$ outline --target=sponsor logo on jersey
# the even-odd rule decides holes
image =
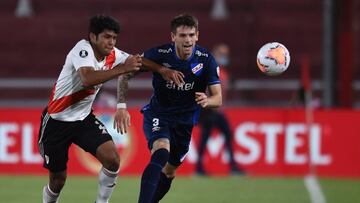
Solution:
[[[191,68],[193,69],[191,69],[194,75],[195,74],[197,76],[199,76],[201,73],[203,69],[203,63],[193,63],[192,65],[191,63]]]
[[[86,50],[82,50],[79,52],[79,56],[82,58],[84,58],[88,56],[88,52]]]
[[[170,48],[168,49],[158,49],[158,52],[161,53],[168,53],[172,52],[172,49]]]
[[[208,57],[208,54],[207,53],[203,53],[198,50],[196,50],[195,55]]]
[[[194,82],[190,83],[186,83],[180,86],[178,86],[174,83],[170,81],[171,82],[167,82],[166,85],[166,86],[168,89],[172,89],[180,91],[187,91],[192,90],[194,86]]]

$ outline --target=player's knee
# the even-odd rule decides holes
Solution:
[[[172,164],[167,163],[163,169],[162,171],[166,176],[166,177],[170,178],[174,178],[176,175],[176,171],[178,167],[179,166],[170,165]]]
[[[101,163],[105,168],[111,171],[116,171],[119,169],[120,163],[120,158],[117,149],[113,143],[114,142],[107,142],[98,147],[96,154],[96,157]]]
[[[166,167],[165,166],[162,172],[166,175],[167,178],[174,178],[176,175],[176,169],[170,169]]]
[[[65,184],[66,180],[66,174],[55,174],[57,175],[51,174],[50,177],[50,183],[49,181],[50,188],[51,190],[57,193],[61,191],[61,190]]]
[[[112,171],[118,171],[118,170],[120,166],[120,160],[121,159],[117,158],[112,160],[108,169]]]
[[[107,157],[107,161],[103,164],[105,168],[111,171],[117,171],[119,169],[120,165],[120,158],[117,152],[112,153]]]
[[[169,151],[170,149],[170,143],[168,139],[166,138],[159,138],[161,139],[157,139],[155,142],[154,140],[152,151],[151,149],[152,153],[160,149],[165,149]]]
[[[61,190],[65,184],[66,180],[64,179],[59,179],[55,181],[54,180],[54,185],[57,190]]]

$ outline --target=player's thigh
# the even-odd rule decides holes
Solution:
[[[166,145],[166,140],[170,140],[170,134],[168,124],[169,126],[169,120],[166,116],[153,113],[151,110],[145,110],[147,111],[143,111],[143,118],[144,116],[143,123],[143,129],[148,143],[148,147],[150,150],[153,149],[154,143],[156,146],[165,145]]]
[[[59,121],[52,119],[45,111],[41,121],[41,125],[39,133],[39,141],[38,139],[39,149],[40,153],[44,159],[44,164],[42,165],[51,172],[59,172],[67,169],[66,168],[68,158],[68,150],[71,143],[73,129],[76,127],[76,123],[72,122],[67,122]]]
[[[103,144],[109,142],[103,148],[103,150],[108,151],[114,151],[115,146],[113,146],[112,137],[111,137],[103,123],[96,118],[93,114],[91,114],[85,118],[81,123],[81,127],[76,131],[72,141],[87,152],[91,153],[92,155],[96,157],[97,151],[99,147]]]
[[[188,125],[182,124],[184,125],[178,125],[175,127],[170,129],[171,134],[170,147],[170,152],[169,163],[174,166],[180,166],[183,161],[188,153],[191,139],[191,132],[192,134],[193,125],[189,124]]]

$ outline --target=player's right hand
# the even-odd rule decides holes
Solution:
[[[202,92],[195,92],[195,100],[199,106],[200,105],[202,108],[206,108],[208,105],[208,98],[206,94]]]
[[[179,71],[173,70],[169,68],[165,67],[163,67],[160,71],[161,76],[162,74],[163,79],[169,82],[173,82],[174,83],[178,86],[181,86],[185,84],[184,80],[183,78],[185,77],[183,73]]]
[[[138,54],[134,55],[130,55],[125,61],[123,69],[123,73],[126,73],[140,70],[140,68],[142,65],[142,59],[140,55]]]
[[[113,126],[117,131],[117,132],[122,134],[127,133],[130,126],[131,125],[130,120],[130,115],[126,108],[118,108],[116,111],[114,118],[114,122]]]

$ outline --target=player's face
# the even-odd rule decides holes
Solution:
[[[172,40],[175,44],[176,49],[176,53],[180,59],[185,59],[189,58],[192,54],[193,49],[197,42],[199,33],[196,29],[195,27],[181,26],[176,29],[176,33],[171,32],[171,36]]]
[[[91,32],[90,37],[96,55],[99,55],[101,58],[109,55],[113,49],[116,43],[117,35],[114,31],[106,30],[102,31],[97,37],[93,34]]]

